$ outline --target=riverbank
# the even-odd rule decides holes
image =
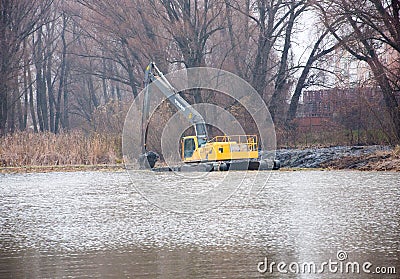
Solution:
[[[56,134],[50,133],[38,133],[20,132],[0,138],[0,173],[15,173],[63,171],[67,172],[71,171],[120,170],[124,169],[121,146],[121,139],[119,135],[92,133],[86,134],[76,131]],[[372,146],[343,146],[289,149],[278,149],[275,156],[281,161],[282,169],[294,170],[303,169],[340,169],[396,171],[400,171],[400,146],[396,148],[385,146],[376,145]]]
[[[292,149],[285,149],[277,150],[276,156],[281,162],[282,169],[334,169],[339,170],[344,169],[368,171],[400,171],[400,147],[378,146],[340,146],[320,148]]]
[[[125,166],[122,164],[113,164],[115,165],[107,164],[102,164],[98,165],[54,165],[32,166],[6,167],[0,167],[0,174],[21,173],[37,173],[60,172],[68,172],[89,171],[111,171],[115,172],[120,171],[125,171]]]

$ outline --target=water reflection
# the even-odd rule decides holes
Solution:
[[[267,257],[269,261],[291,263],[314,262],[318,264],[330,260],[337,260],[337,251],[346,251],[349,261],[370,262],[377,266],[395,266],[400,273],[400,219],[400,174],[390,173],[330,172],[309,171],[305,172],[274,172],[266,187],[256,198],[249,198],[246,183],[227,203],[206,213],[185,215],[166,212],[150,204],[135,191],[125,173],[105,173],[97,172],[0,175],[0,278],[18,277],[41,278],[94,276],[109,278],[129,277],[134,278],[322,278],[317,274],[279,274],[275,266],[274,273],[259,274],[256,265]],[[345,278],[364,278],[365,274],[346,274]],[[343,278],[343,274],[337,273],[322,277]],[[397,278],[387,274],[385,278]],[[242,173],[237,172],[238,180]]]

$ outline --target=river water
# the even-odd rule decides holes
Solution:
[[[265,176],[266,185],[255,195],[250,195],[246,187],[238,187],[227,201],[211,209],[192,214],[173,213],[150,202],[138,192],[126,172],[93,172],[14,174],[0,175],[0,278],[75,278],[90,277],[113,278],[400,278],[400,173],[340,171],[302,171],[288,172],[262,172],[261,177]],[[172,174],[163,174],[164,188],[175,187],[168,178]],[[233,179],[242,180],[243,172],[230,172]],[[147,178],[148,172],[137,172],[137,180]],[[216,179],[224,173],[216,173],[206,179]],[[131,175],[135,182],[135,174]]]

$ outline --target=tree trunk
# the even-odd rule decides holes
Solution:
[[[16,116],[18,119],[18,128],[21,132],[24,128],[23,129],[24,124],[24,118],[23,114],[21,100],[22,102],[22,96],[26,95],[25,94],[25,92],[22,94],[20,94],[20,89],[18,85],[18,75],[16,75],[15,78],[15,84],[14,88],[15,88],[14,94],[15,96],[13,102],[14,104],[15,102],[15,108]],[[15,130],[14,128],[13,131]]]
[[[48,116],[47,101],[46,86],[44,78],[43,48],[42,41],[42,28],[39,28],[38,33],[38,37],[36,45],[37,45],[36,50],[36,54],[34,58],[35,59],[36,75],[37,99],[37,110],[39,123],[41,131],[48,131],[49,129]]]
[[[29,67],[28,60],[27,58],[26,60],[26,55],[24,55],[23,59],[23,82],[24,98],[23,125],[23,130],[26,130],[27,126],[28,109],[29,105],[29,91],[28,86],[29,88],[28,82],[28,78],[27,67]],[[26,54],[26,40],[24,40],[23,45],[23,47]]]
[[[8,90],[7,86],[4,80],[1,80],[0,83],[0,136],[2,136],[6,134],[6,127],[8,112],[7,92]],[[0,78],[3,79],[3,75],[2,74]]]
[[[27,85],[26,74],[24,69],[24,100],[23,117],[23,123],[22,130],[26,130],[27,126],[28,109],[29,103],[28,90]]]
[[[291,45],[291,36],[294,24],[295,16],[295,12],[293,8],[291,8],[290,16],[287,25],[285,35],[285,41],[280,62],[279,68],[276,79],[275,85],[275,89],[270,101],[269,109],[271,114],[272,120],[276,123],[280,123],[284,116],[285,105],[286,101],[287,94],[285,94],[287,89],[285,85],[287,84],[287,78],[288,62],[289,52]]]
[[[59,86],[57,95],[56,110],[55,123],[55,127],[54,132],[57,133],[59,132],[59,128],[61,119],[61,102],[62,94],[64,89],[64,84],[66,77],[66,54],[67,48],[65,36],[66,24],[66,17],[63,13],[63,27],[61,33],[62,48],[61,65],[60,75],[59,82]],[[65,103],[65,98],[64,101]]]
[[[54,133],[55,131],[55,114],[54,110],[55,104],[55,100],[53,87],[52,78],[52,54],[48,51],[47,50],[46,80],[47,87],[48,91],[49,105],[49,117],[50,131]],[[49,45],[48,48],[49,50]]]
[[[106,104],[109,102],[109,97],[107,91],[107,86],[106,79],[103,77],[102,78],[103,95],[105,105]],[[106,74],[107,72],[106,61],[103,57],[102,61],[103,65],[102,64],[103,68],[103,73]]]
[[[377,57],[376,54],[372,54],[370,58],[367,59],[367,62],[371,69],[382,91],[384,101],[392,122],[393,123],[394,135],[396,139],[396,143],[400,143],[400,108],[395,96],[394,91],[386,74],[384,67]]]
[[[69,119],[69,101],[68,86],[68,82],[69,64],[67,60],[66,62],[66,66],[64,78],[63,95],[64,104],[63,111],[63,127],[65,130],[69,130],[70,126]]]
[[[266,5],[266,1],[258,1],[259,14],[260,12],[258,24],[259,34],[257,40],[257,51],[253,66],[251,84],[254,88],[260,95],[265,102],[268,96],[265,95],[268,82],[267,81],[267,77],[271,52],[273,45],[273,39],[275,15],[276,9],[268,5]]]
[[[87,83],[90,97],[91,101],[92,105],[93,103],[94,108],[97,108],[99,106],[99,102],[97,97],[96,94],[93,82],[93,80],[92,76],[88,76],[87,79]],[[93,111],[93,109],[90,109],[90,111]]]
[[[118,101],[121,101],[122,99],[122,97],[120,87],[118,82],[116,85],[116,93]]]
[[[8,109],[7,132],[12,133],[10,134],[14,133],[15,125],[15,112],[17,95],[16,88],[12,85],[14,84],[10,84],[10,94],[8,94],[9,99],[8,104],[9,104]]]
[[[33,128],[35,133],[37,133],[38,132],[36,115],[35,112],[34,104],[33,91],[33,83],[30,65],[29,64],[28,58],[26,58],[26,60],[28,80],[27,79],[29,86],[28,85],[29,91],[29,105]]]
[[[137,91],[136,82],[134,75],[134,70],[127,52],[127,41],[124,39],[121,40],[123,54],[125,58],[127,71],[128,71],[129,80],[129,84],[131,88],[134,98],[136,98],[138,93]]]

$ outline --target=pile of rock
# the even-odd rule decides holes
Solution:
[[[342,169],[346,168],[351,169],[358,169],[367,165],[369,161],[368,158],[372,160],[375,156],[377,160],[384,160],[390,157],[394,148],[387,146],[381,146],[375,145],[373,146],[340,146],[321,148],[293,149],[281,149],[276,151],[277,160],[278,158],[281,163],[281,167],[292,168],[333,168]]]

